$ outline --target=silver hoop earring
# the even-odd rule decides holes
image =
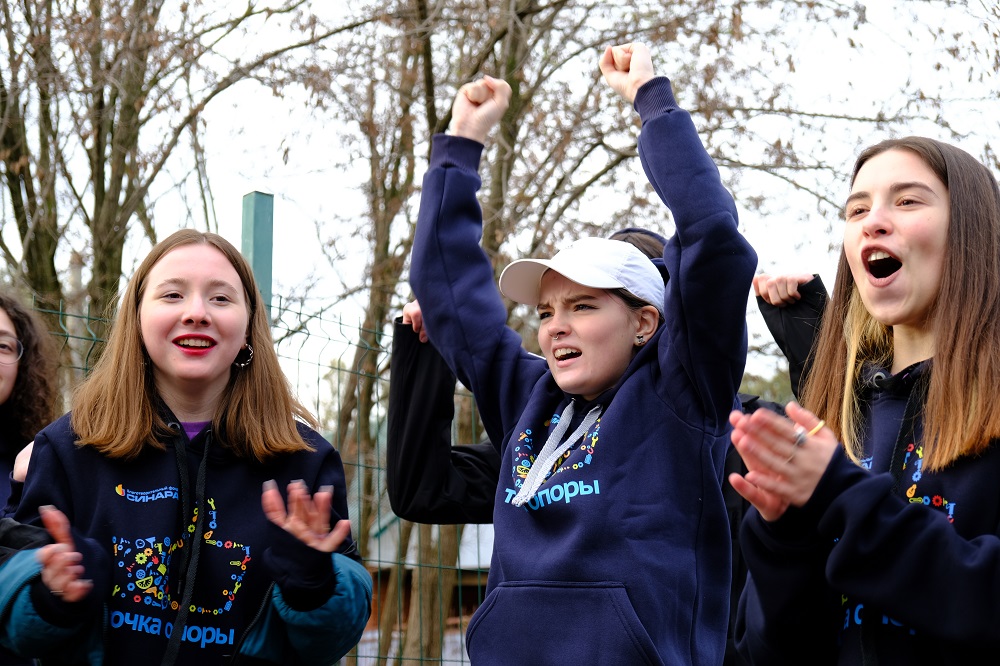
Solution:
[[[250,365],[252,361],[254,352],[252,347],[248,342],[245,346],[245,348],[249,353],[245,361],[234,360],[233,365],[239,368],[245,368]]]

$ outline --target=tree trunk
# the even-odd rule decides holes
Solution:
[[[412,533],[413,523],[407,521],[399,520],[399,538],[397,544],[396,562],[389,570],[388,580],[384,588],[384,594],[380,593],[380,603],[378,611],[378,658],[377,663],[381,665],[390,663],[393,633],[398,630],[402,631],[402,619],[400,597],[402,593],[404,574],[406,570],[405,559]]]

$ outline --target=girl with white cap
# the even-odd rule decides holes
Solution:
[[[519,334],[506,327],[506,309],[495,290],[490,262],[478,246],[482,226],[477,168],[486,136],[505,111],[511,91],[505,82],[487,77],[461,88],[454,104],[451,136],[435,136],[429,170],[425,177],[411,268],[411,286],[422,306],[426,332],[462,382],[473,391],[489,438],[497,445],[502,462],[493,515],[496,537],[486,599],[471,621],[466,640],[473,664],[719,664],[725,647],[729,585],[730,538],[720,481],[729,428],[726,416],[735,405],[746,352],[745,306],[757,259],[737,228],[736,210],[687,113],[677,107],[667,78],[655,77],[647,49],[635,44],[606,49],[600,63],[607,82],[635,106],[644,122],[638,150],[650,182],[673,213],[677,229],[664,250],[668,284],[646,256],[626,242],[595,238],[581,239],[548,259],[514,261],[501,276],[500,289],[508,298],[537,307],[540,320],[538,339],[543,358],[524,351]]]

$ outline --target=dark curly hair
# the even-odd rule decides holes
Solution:
[[[32,440],[37,432],[54,419],[57,386],[56,373],[55,345],[45,327],[33,313],[12,296],[0,292],[0,310],[4,311],[13,323],[15,332],[23,347],[23,354],[19,362],[17,376],[9,399],[0,406],[0,426],[11,438],[13,443],[23,445]]]

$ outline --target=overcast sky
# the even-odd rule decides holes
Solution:
[[[289,98],[275,99],[249,84],[209,108],[206,114],[208,162],[220,233],[239,245],[241,234],[241,202],[243,195],[255,189],[275,195],[275,293],[281,293],[317,275],[321,281],[318,294],[338,294],[341,281],[355,282],[364,266],[360,259],[343,261],[332,268],[320,253],[315,221],[329,219],[331,212],[357,211],[359,220],[364,216],[363,201],[356,189],[367,172],[352,175],[332,168],[339,145],[335,118],[318,118],[313,111]],[[868,23],[850,35],[831,35],[820,26],[787,26],[808,47],[795,52],[796,72],[786,74],[800,105],[820,111],[851,108],[897,93],[910,82],[946,82],[958,91],[955,97],[982,97],[982,86],[965,84],[959,75],[946,76],[932,68],[940,45],[929,39],[917,42],[901,40],[895,1],[866,2]],[[766,220],[744,211],[740,225],[760,256],[760,272],[819,272],[832,287],[840,232],[837,222],[819,217],[811,198],[783,197],[775,206],[781,213]],[[984,135],[1000,136],[1000,100],[994,95],[994,103],[961,109],[971,135],[962,145],[977,155]],[[869,137],[845,136],[838,159],[843,163],[843,195],[847,195],[847,177],[859,144],[866,145],[886,137],[875,134]],[[970,39],[988,39],[987,33],[974,24],[956,23],[962,9],[928,19],[968,33]],[[929,121],[911,132],[951,140],[941,129]],[[340,312],[348,318],[357,307],[348,301]],[[863,45],[859,51],[847,47],[848,36]],[[297,132],[276,132],[274,127],[299,128]],[[325,228],[326,236],[338,235],[337,229]],[[679,101],[684,106],[685,92],[678,90]],[[999,87],[995,79],[988,85],[995,92]],[[751,325],[759,318],[753,310],[750,315]],[[288,163],[280,159],[287,149]],[[640,169],[637,161],[629,168]]]

